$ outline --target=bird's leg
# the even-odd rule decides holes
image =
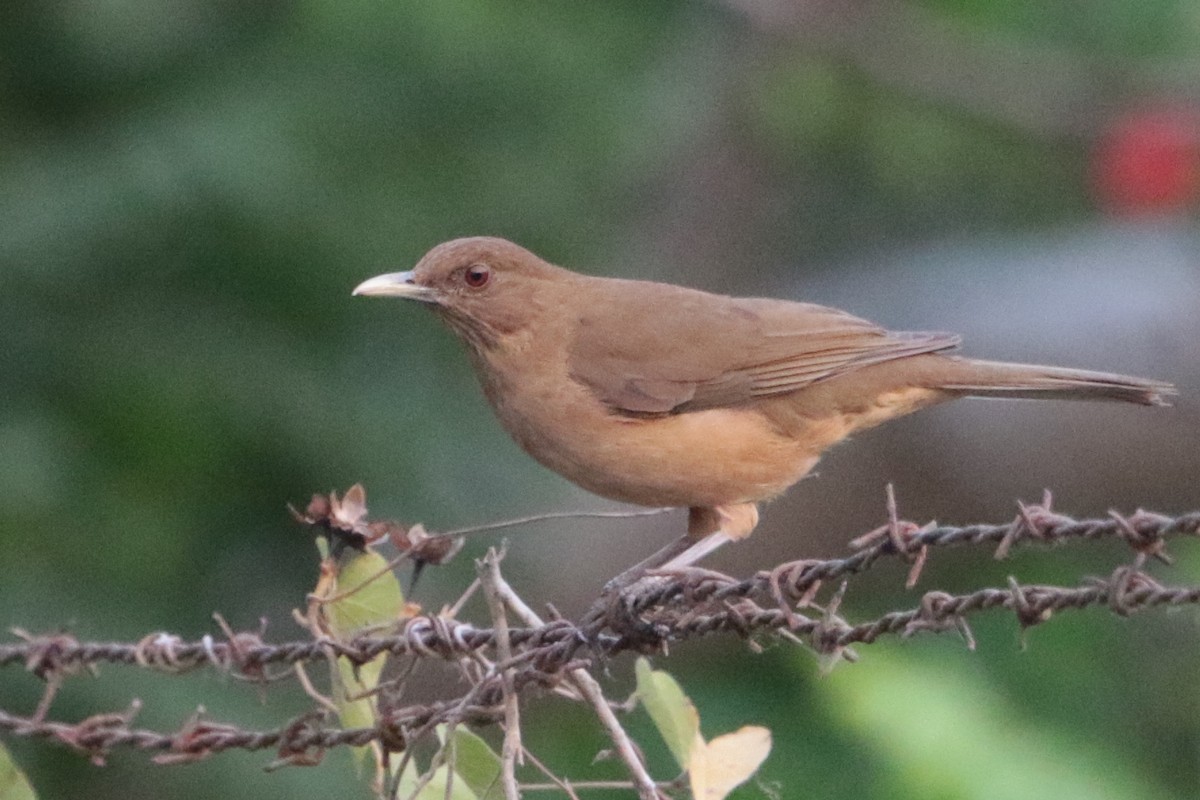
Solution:
[[[683,538],[691,541],[691,545],[676,554],[667,556],[661,565],[647,568],[662,572],[680,570],[694,564],[726,543],[746,538],[756,526],[759,518],[756,504],[744,503],[714,507],[693,507],[689,509],[688,534]]]
[[[690,566],[728,542],[746,538],[758,523],[758,513],[756,505],[752,503],[710,507],[693,507],[689,509],[688,530],[686,534],[620,574],[605,584],[604,594],[624,589],[651,571],[658,572],[676,571]]]
[[[644,578],[661,577],[663,573],[682,571],[728,542],[745,538],[752,532],[758,521],[757,507],[753,502],[715,507],[693,507],[689,509],[688,533],[616,576],[605,584],[601,596],[585,616],[589,620],[597,618],[620,593]]]

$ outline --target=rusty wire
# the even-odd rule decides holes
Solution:
[[[1149,558],[1168,559],[1164,547],[1167,538],[1200,535],[1200,512],[1171,517],[1140,511],[1126,518],[1114,513],[1107,519],[1077,520],[1052,512],[1048,498],[1039,506],[1022,506],[1015,520],[1007,525],[917,526],[892,516],[886,525],[855,541],[857,550],[843,559],[793,561],[741,581],[704,570],[647,578],[609,602],[606,614],[584,626],[560,619],[535,627],[509,629],[515,689],[556,685],[564,673],[626,650],[653,651],[672,641],[729,632],[745,637],[775,632],[806,643],[818,652],[841,654],[851,645],[872,643],[882,636],[958,630],[972,644],[967,618],[990,609],[1008,609],[1024,628],[1047,621],[1054,612],[1102,606],[1122,616],[1153,607],[1200,603],[1200,587],[1165,587],[1142,570]],[[481,656],[496,659],[494,630],[439,616],[419,616],[406,620],[397,633],[357,637],[343,642],[328,640],[266,643],[259,633],[240,632],[188,642],[170,633],[151,633],[138,642],[81,642],[66,634],[23,636],[21,641],[0,645],[0,667],[20,665],[49,683],[83,667],[112,662],[177,674],[205,666],[255,678],[268,666],[342,657],[363,664],[381,653],[447,660]],[[193,761],[228,749],[278,750],[278,763],[313,763],[330,747],[378,742],[388,750],[404,750],[411,736],[442,722],[489,724],[503,717],[501,685],[494,674],[456,700],[389,708],[373,728],[332,728],[323,714],[305,714],[274,730],[256,732],[195,717],[172,734],[133,728],[134,711],[97,715],[76,723],[44,720],[40,712],[25,718],[0,708],[0,733],[59,742],[100,761],[119,747],[158,752],[157,762]],[[1132,564],[1120,566],[1107,578],[1075,587],[1006,585],[956,595],[927,591],[915,608],[890,612],[867,622],[849,623],[836,613],[843,588],[821,606],[814,599],[822,581],[851,579],[887,556],[914,563],[913,579],[930,548],[958,545],[994,545],[1001,557],[1015,545],[1031,542],[1054,544],[1097,538],[1123,539],[1135,552]]]
[[[755,632],[785,629],[802,636],[819,652],[837,652],[853,644],[870,644],[882,636],[958,630],[970,614],[1000,607],[1015,612],[1023,627],[1044,622],[1052,612],[1104,605],[1123,616],[1150,607],[1200,603],[1200,587],[1163,587],[1134,569],[1120,568],[1110,580],[1073,588],[1011,585],[1004,588],[987,588],[960,595],[929,591],[917,608],[887,613],[871,621],[850,625],[834,615],[799,616],[799,623],[779,608],[763,608],[752,603],[729,606],[727,610],[678,620],[670,631],[675,638],[697,637],[727,630],[746,636]],[[378,741],[403,750],[411,731],[449,721],[483,724],[497,722],[503,715],[498,684],[475,693],[480,702],[465,704],[457,700],[392,709],[375,727],[347,729],[325,727],[318,716],[306,715],[272,731],[248,731],[229,725],[191,720],[180,731],[168,734],[131,727],[133,713],[101,714],[73,724],[22,717],[0,710],[0,733],[57,741],[102,762],[113,749],[124,748],[162,752],[161,762],[197,760],[225,750],[278,750],[282,761],[344,745],[360,746]],[[531,663],[515,675],[518,690],[554,682],[542,667]],[[609,638],[608,654],[633,646],[630,639]],[[574,661],[559,668],[576,667],[582,662]]]
[[[1019,543],[1061,544],[1075,540],[1123,539],[1138,552],[1165,556],[1162,546],[1169,537],[1200,535],[1200,511],[1172,517],[1141,511],[1127,517],[1114,514],[1105,519],[1078,520],[1051,512],[1045,506],[1025,506],[1011,524],[921,527],[900,521],[887,526],[909,531],[898,538],[880,537],[845,558],[793,561],[738,582],[709,572],[684,573],[636,586],[622,599],[620,615],[611,615],[587,632],[562,619],[538,628],[512,628],[510,641],[521,648],[559,654],[559,662],[569,660],[583,645],[610,653],[629,647],[619,637],[602,633],[605,627],[623,627],[628,616],[683,602],[692,612],[701,603],[727,603],[745,599],[801,599],[819,582],[848,577],[866,571],[884,556],[912,557],[923,548],[992,544],[1005,549]],[[263,642],[257,633],[242,632],[225,642],[209,636],[190,642],[167,632],[150,633],[137,642],[81,642],[66,634],[32,637],[25,641],[0,644],[0,667],[22,665],[34,673],[83,664],[130,664],[172,673],[205,666],[245,672],[268,665],[323,660],[332,655],[345,657],[356,663],[365,663],[382,653],[451,659],[491,647],[495,633],[489,628],[435,616],[419,616],[407,620],[396,634],[361,636],[346,641],[308,640],[272,644]],[[692,636],[720,628],[697,628],[694,618],[662,636],[668,639],[676,634]],[[871,533],[855,541],[869,540]]]

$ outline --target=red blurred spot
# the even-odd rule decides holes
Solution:
[[[1095,192],[1102,206],[1118,216],[1130,216],[1185,208],[1193,203],[1200,188],[1200,110],[1182,107],[1166,108],[1159,107],[1135,110],[1115,120],[1101,138],[1093,154],[1092,167]]]

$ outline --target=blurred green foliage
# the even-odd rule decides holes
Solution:
[[[504,235],[566,264],[613,264],[610,272],[736,287],[789,265],[956,232],[1022,231],[1089,216],[1088,145],[1113,107],[1190,78],[1200,50],[1200,14],[1192,2],[937,1],[907,8],[983,40],[1067,52],[1094,79],[1095,115],[1068,135],[1048,135],[1004,116],[862,69],[848,52],[805,38],[780,15],[746,16],[738,3],[380,2],[376,0],[6,0],[0,12],[0,624],[119,640],[162,628],[193,636],[210,630],[213,609],[245,628],[267,616],[276,639],[297,634],[288,617],[315,579],[316,551],[286,516],[284,503],[362,480],[376,508],[443,527],[542,509],[566,497],[566,484],[531,465],[497,430],[453,341],[413,310],[350,301],[348,290],[365,276],[409,265],[437,241],[476,232]],[[865,663],[816,682],[813,660],[781,649],[759,657],[728,645],[679,648],[680,673],[714,731],[759,721],[775,731],[775,753],[763,769],[785,797],[1020,797],[1013,775],[1063,789],[1056,796],[1186,797],[1195,794],[1199,738],[1195,675],[1180,665],[1196,655],[1195,628],[1177,616],[1122,626],[1107,618],[1072,619],[1038,632],[1028,653],[1013,647],[1010,620],[979,633],[993,644],[970,656],[949,642],[873,646]],[[365,797],[348,753],[333,754],[323,768],[261,774],[262,755],[231,754],[191,768],[161,768],[122,754],[103,770],[64,750],[13,740],[12,750],[42,797]],[[73,679],[54,708],[65,719],[123,707],[133,693],[145,701],[140,724],[174,729],[202,702],[216,719],[269,728],[306,705],[298,694],[273,689],[263,705],[252,690],[210,677],[175,680],[106,669],[100,680]],[[566,774],[581,775],[604,740],[582,713],[534,710],[528,740]],[[41,688],[11,669],[0,676],[4,708],[32,709]],[[468,579],[465,562],[439,576],[447,596]],[[875,587],[880,608],[899,602],[892,577]],[[531,557],[513,570],[554,572]],[[1015,60],[1014,86],[1051,76],[1023,75]],[[967,65],[931,62],[938,76]],[[1146,657],[1178,647],[1176,659]]]

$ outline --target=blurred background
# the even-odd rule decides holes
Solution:
[[[792,558],[841,554],[847,540],[884,522],[884,485],[893,481],[905,518],[1003,522],[1050,487],[1062,512],[1086,517],[1143,506],[1170,514],[1200,507],[1200,257],[1196,210],[1200,172],[1200,5],[1182,0],[687,1],[586,3],[338,0],[5,0],[0,25],[0,625],[126,641],[160,629],[191,637],[214,632],[213,611],[280,641],[300,634],[289,615],[315,580],[316,550],[284,506],[362,480],[373,513],[444,529],[544,511],[620,508],[576,489],[526,458],[494,422],[457,343],[421,308],[348,296],[362,278],[411,266],[434,243],[466,234],[503,235],[575,270],[834,304],[894,328],[960,331],[972,356],[1067,364],[1171,380],[1182,390],[1175,409],[974,401],[938,408],[870,432],[830,453],[815,476],[766,508],[755,537],[712,558],[710,566],[742,575]],[[776,746],[761,775],[784,798],[1194,798],[1200,775],[1200,630],[1193,608],[1123,620],[1099,611],[1066,615],[1020,639],[1011,616],[980,617],[974,654],[951,635],[879,643],[822,679],[812,654],[782,645],[756,655],[734,639],[683,645],[664,662],[697,701],[709,737],[752,721],[774,729]],[[166,768],[120,753],[102,770],[61,748],[6,741],[43,798],[367,797],[345,753],[314,770],[261,771],[268,754],[231,754],[200,765]],[[510,531],[506,572],[526,597],[578,613],[606,579],[679,534],[683,514],[645,519],[559,522]],[[307,704],[285,687],[267,695],[208,674],[172,680],[113,668],[68,682],[52,715],[73,720],[143,698],[140,725],[174,730],[202,703],[214,719],[270,728]],[[918,589],[905,592],[900,564],[855,583],[843,606],[851,620],[917,603],[922,591],[1106,576],[1128,553],[1117,545],[1022,550],[1001,564],[984,551],[935,553]],[[530,704],[526,743],[570,777],[620,775],[618,765],[588,766],[606,740],[586,714],[548,702]],[[426,573],[414,599],[432,609],[456,596],[494,535],[472,538],[456,564]],[[31,675],[0,672],[1,707],[30,714],[41,690]],[[1200,582],[1200,553],[1183,541],[1163,582]],[[671,775],[667,754],[640,713],[630,719],[659,774]],[[629,663],[611,664],[613,696],[629,684]]]

